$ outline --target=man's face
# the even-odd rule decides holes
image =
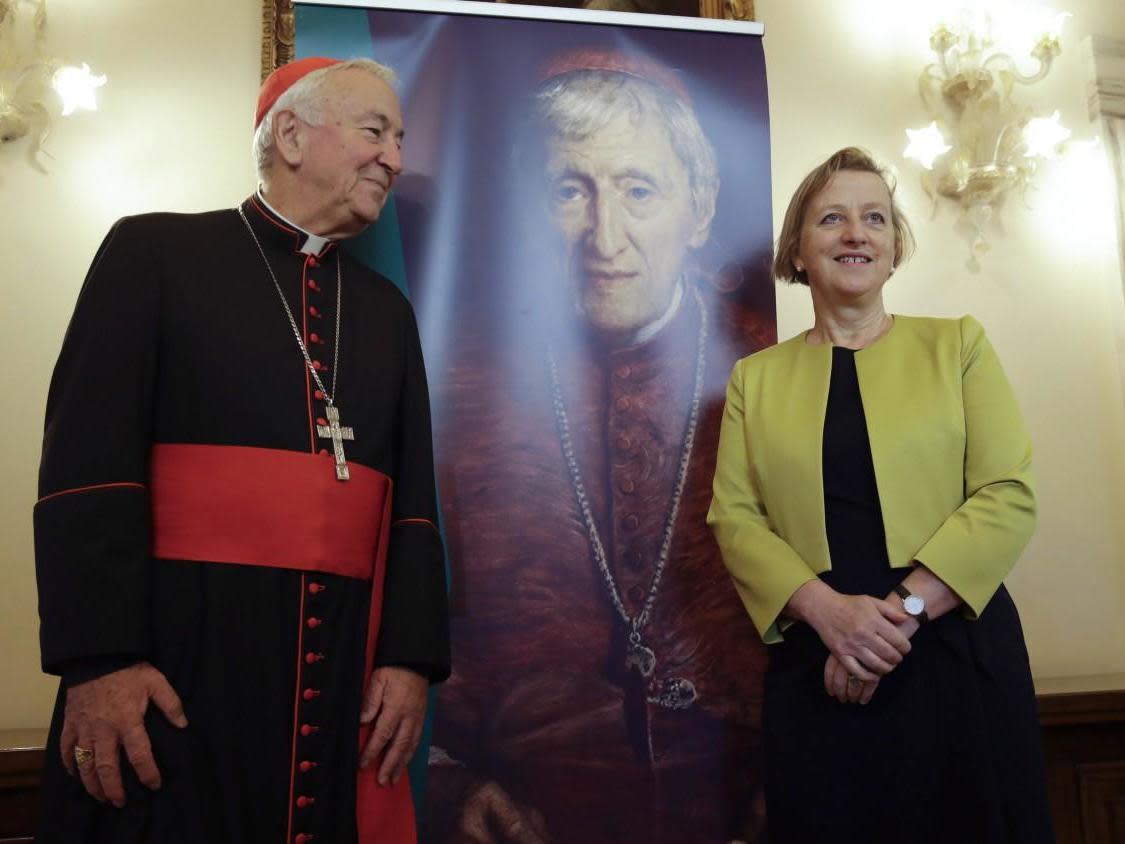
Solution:
[[[668,309],[686,252],[706,242],[710,219],[700,220],[692,207],[687,170],[673,150],[666,129],[650,116],[635,125],[623,114],[581,141],[555,137],[548,144],[549,211],[564,238],[572,282],[581,311],[596,328],[609,333],[629,333],[658,319]]]
[[[388,84],[364,70],[350,69],[331,76],[326,87],[321,126],[304,125],[305,138],[299,175],[310,196],[325,216],[333,219],[336,231],[356,233],[375,221],[383,208],[395,177],[401,172],[403,128],[400,105],[395,94]]]

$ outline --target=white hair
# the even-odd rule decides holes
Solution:
[[[275,149],[273,134],[273,124],[275,116],[280,110],[290,110],[303,121],[312,125],[321,125],[324,119],[325,89],[327,82],[333,74],[352,69],[361,69],[392,86],[397,82],[397,75],[390,67],[369,59],[353,59],[312,71],[297,81],[278,98],[268,111],[255,131],[252,147],[259,177],[263,176],[272,163]]]
[[[635,126],[649,115],[654,116],[667,130],[672,148],[687,170],[693,210],[701,218],[713,212],[719,188],[718,165],[713,147],[705,135],[691,107],[680,97],[658,84],[624,73],[602,70],[578,70],[569,72],[548,81],[535,96],[535,109],[538,120],[548,132],[569,139],[582,140],[603,128],[618,116],[625,114]]]

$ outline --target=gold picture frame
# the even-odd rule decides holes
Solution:
[[[284,64],[293,60],[295,47],[295,16],[293,0],[263,0],[262,13],[261,74],[262,81],[274,70]]]
[[[295,16],[293,0],[263,0],[262,15],[261,73],[262,80],[279,66],[293,60],[295,47]],[[699,17],[751,21],[755,19],[754,12],[754,0],[699,0]]]

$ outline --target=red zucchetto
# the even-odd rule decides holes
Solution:
[[[258,127],[269,110],[288,89],[299,80],[311,72],[340,63],[342,60],[324,57],[309,57],[285,64],[271,73],[262,84],[258,100],[254,126]]]
[[[678,75],[671,69],[649,58],[634,54],[627,54],[614,50],[590,47],[572,50],[556,55],[546,64],[540,77],[541,83],[570,72],[585,71],[599,71],[620,73],[658,85],[669,90],[690,106],[692,101],[687,89]]]

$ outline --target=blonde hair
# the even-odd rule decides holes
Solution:
[[[908,220],[895,200],[895,181],[887,169],[880,166],[867,151],[856,147],[847,147],[836,152],[807,175],[798,187],[789,203],[775,251],[772,272],[776,280],[809,285],[806,272],[795,267],[794,258],[800,247],[801,231],[805,215],[813,198],[823,190],[836,173],[843,171],[869,172],[879,176],[888,189],[891,200],[891,212],[895,249],[892,267],[896,268],[914,252],[915,240]]]

